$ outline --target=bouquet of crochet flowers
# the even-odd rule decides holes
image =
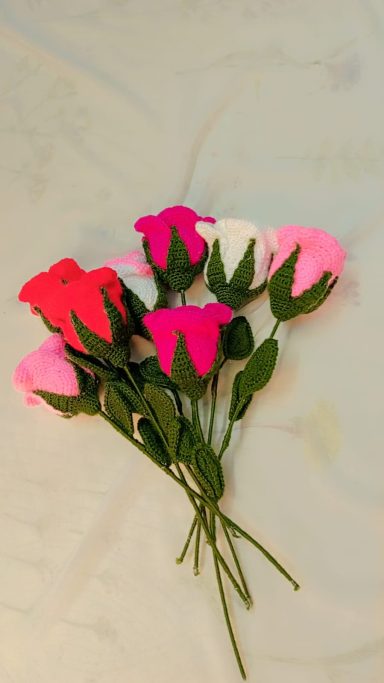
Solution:
[[[283,322],[315,310],[328,298],[344,266],[345,252],[334,237],[319,229],[290,226],[262,231],[249,221],[200,217],[189,207],[175,206],[137,220],[134,228],[143,235],[141,249],[107,262],[101,267],[86,272],[73,259],[65,258],[28,281],[20,291],[19,300],[30,304],[31,311],[42,319],[51,334],[41,346],[22,359],[12,377],[17,390],[24,392],[27,406],[43,405],[56,414],[69,418],[80,413],[101,417],[149,459],[185,493],[194,516],[178,564],[184,560],[190,544],[194,543],[194,573],[199,574],[199,556],[202,539],[209,545],[228,632],[241,675],[246,677],[228,611],[223,578],[227,580],[247,609],[251,606],[251,597],[236,551],[236,541],[241,538],[252,544],[297,590],[299,586],[273,555],[223,511],[220,503],[225,487],[222,459],[230,444],[232,429],[250,407],[253,395],[263,389],[273,374],[278,356],[277,327]],[[220,369],[230,361],[243,363],[234,379],[228,410],[228,424],[221,443],[212,444]],[[275,321],[270,336],[256,346],[247,317],[233,313],[266,292]],[[186,303],[186,292],[203,269],[206,286],[217,302],[200,307]],[[153,342],[154,353],[138,362],[130,360],[132,335],[139,335]],[[211,398],[207,433],[202,429],[198,402],[209,389]],[[172,290],[180,295],[180,305],[171,308],[167,294]]]

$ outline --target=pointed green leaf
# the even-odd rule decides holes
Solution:
[[[276,339],[268,338],[257,348],[248,361],[241,375],[239,382],[239,399],[242,400],[251,395],[256,391],[260,390],[269,382],[276,364],[278,352],[278,343]]]
[[[211,498],[215,500],[219,500],[223,494],[224,490],[224,478],[221,464],[212,448],[206,444],[198,444],[193,450],[191,459],[193,471],[205,493]]]
[[[142,417],[138,423],[138,430],[147,451],[161,466],[166,467],[171,466],[171,461],[169,455],[165,449],[162,441],[156,430],[152,425],[149,419]]]
[[[178,333],[178,339],[171,370],[171,379],[190,399],[198,399],[202,397],[206,390],[209,378],[207,375],[203,379],[199,377],[194,367],[186,348],[184,337],[181,333]]]
[[[123,387],[124,387],[122,382],[106,382],[104,400],[104,406],[105,410],[109,416],[126,430],[131,436],[134,430],[133,426],[132,411],[133,413],[132,405]]]
[[[253,396],[252,394],[240,402],[239,386],[242,374],[243,371],[239,371],[235,377],[232,388],[231,405],[230,403],[229,417],[230,421],[234,416],[236,411],[236,421],[243,418],[252,400]]]
[[[175,408],[172,399],[159,387],[153,384],[146,383],[144,387],[144,395],[151,407],[163,432],[167,435],[171,424],[175,417]]]

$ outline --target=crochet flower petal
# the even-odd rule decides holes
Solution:
[[[49,269],[49,273],[61,281],[68,282],[79,279],[86,271],[80,268],[80,267],[74,259],[68,258],[64,258],[57,263],[52,265]]]
[[[148,215],[137,220],[134,225],[135,230],[144,234],[145,237],[149,244],[150,251],[152,258],[156,265],[165,270],[167,266],[167,258],[172,234],[169,225],[158,216]]]
[[[26,355],[20,362],[16,368],[13,375],[13,382],[15,389],[28,393],[38,390],[68,396],[79,396],[79,389],[76,374],[72,365],[66,360],[64,352],[64,341],[61,335],[55,334],[50,337],[36,350]],[[29,396],[28,405],[37,405],[38,402]]]

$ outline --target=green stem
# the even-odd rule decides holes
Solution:
[[[195,518],[197,524],[197,528],[195,542],[194,561],[193,572],[195,576],[199,575],[200,571],[199,566],[200,548],[201,534],[201,523]],[[205,507],[201,504],[199,509],[202,515],[205,514]]]
[[[206,520],[205,513],[200,511],[200,509],[195,500],[195,494],[191,495],[187,490],[187,494],[195,510],[196,515],[205,533],[208,542],[214,555],[227,575],[235,590],[248,609],[251,606],[249,600],[238,583],[224,558],[218,549],[216,543],[211,534]],[[186,486],[186,490],[189,488],[184,476],[179,468],[182,479]],[[199,498],[198,494],[196,497]]]
[[[199,435],[203,443],[204,441],[204,437],[201,425],[199,413],[198,402],[197,400],[191,400],[192,414],[192,416],[193,424]]]
[[[185,291],[183,289],[180,293],[182,304],[184,306],[185,306],[187,302],[186,301]]]
[[[272,339],[274,336],[278,328],[282,321],[277,319],[272,330],[269,336],[269,339]]]
[[[217,398],[219,375],[219,369],[214,376],[212,380],[211,389],[211,405],[209,425],[207,442],[210,446],[212,442],[213,430],[215,415]]]
[[[127,365],[124,369],[129,380],[146,408],[147,412],[150,417],[154,428],[155,428],[164,444],[166,450],[169,451],[168,443],[161,428],[158,423],[157,419],[153,412],[151,407],[148,402],[140,388],[137,384],[128,366]]]
[[[187,538],[181,553],[179,557],[175,560],[177,564],[181,564],[183,561],[187,552],[197,524],[197,517],[195,516],[192,524]]]
[[[221,520],[220,521],[223,530],[229,547],[238,573],[243,590],[249,599],[249,600],[252,605],[252,600],[249,591],[242,569],[233,543],[228,531],[226,524]]]
[[[213,556],[216,576],[222,607],[230,639],[235,657],[243,680],[246,680],[246,675],[245,671],[238,648],[231,622],[228,610],[219,564],[215,556]],[[211,533],[214,540],[216,540],[215,525],[215,515],[210,511],[210,521]]]

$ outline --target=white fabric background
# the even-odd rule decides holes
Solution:
[[[239,678],[228,642],[209,557],[199,578],[193,578],[190,561],[178,568],[173,560],[181,548],[191,515],[183,494],[97,417],[60,420],[41,409],[27,410],[10,386],[10,375],[19,358],[45,339],[45,329],[16,299],[21,283],[66,255],[77,258],[86,269],[139,245],[131,224],[137,216],[180,202],[217,217],[233,215],[272,225],[291,223],[320,226],[337,236],[349,252],[345,273],[331,298],[318,313],[283,326],[278,333],[283,349],[273,382],[253,404],[226,457],[227,492],[224,507],[277,553],[304,586],[298,594],[251,548],[240,542],[240,552],[253,592],[255,607],[247,614],[234,598],[232,610],[250,683],[379,683],[384,677],[383,580],[384,471],[382,441],[382,313],[378,295],[382,287],[384,6],[379,0],[107,0],[1,0],[0,177],[2,307],[1,360],[0,683],[104,683],[237,682]],[[271,328],[268,305],[253,304],[247,309],[259,341]],[[221,385],[222,403],[228,398],[229,377]],[[214,437],[219,438],[225,419],[221,412]]]

